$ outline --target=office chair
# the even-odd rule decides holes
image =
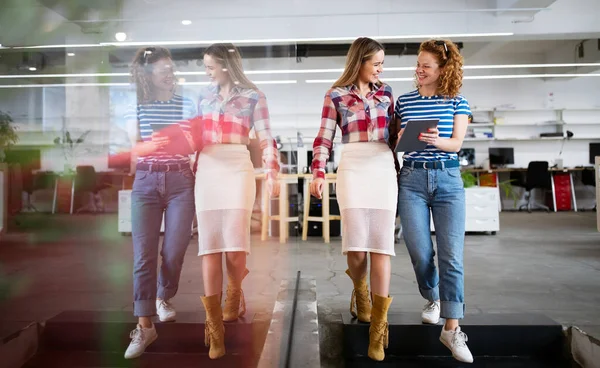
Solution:
[[[581,180],[584,186],[591,186],[595,188],[596,186],[595,175],[595,171],[592,167],[592,169],[587,168],[582,171]],[[598,203],[594,202],[594,207],[589,210],[596,211],[597,211],[597,204]]]
[[[547,161],[533,161],[529,163],[525,180],[525,190],[526,188],[525,196],[526,204],[520,206],[519,209],[527,208],[528,212],[539,209],[550,212],[549,207],[535,201],[533,193],[535,189],[551,189],[551,175],[549,169],[549,165]]]
[[[93,166],[76,166],[75,187],[75,191],[81,194],[85,193],[89,193],[86,204],[77,209],[76,213],[85,211],[90,212],[103,212],[105,209],[98,191],[109,187],[109,185],[103,184],[98,185],[97,179],[97,175]]]

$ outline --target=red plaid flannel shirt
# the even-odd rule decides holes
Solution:
[[[251,89],[236,87],[232,88],[229,96],[225,100],[219,95],[219,86],[210,86],[201,93],[198,106],[200,121],[197,117],[194,121],[195,125],[200,123],[200,127],[193,127],[192,132],[200,131],[201,139],[196,139],[196,143],[199,149],[204,145],[217,144],[241,144],[248,145],[250,141],[249,134],[251,129],[254,128],[263,152],[263,164],[267,171],[267,175],[272,178],[276,177],[280,167],[276,141],[271,136],[269,120],[269,113],[266,98],[262,92]]]
[[[313,144],[313,153],[312,170],[314,178],[324,178],[326,164],[330,155],[337,126],[339,126],[342,133],[342,143],[369,142],[378,142],[387,143],[389,136],[389,125],[394,116],[394,105],[391,87],[383,83],[380,87],[372,86],[372,90],[364,98],[360,96],[359,88],[354,85],[345,87],[338,87],[330,89],[325,96],[322,112],[321,125],[318,135]]]

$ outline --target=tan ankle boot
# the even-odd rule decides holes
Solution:
[[[380,361],[384,360],[385,356],[384,349],[388,347],[389,337],[388,332],[389,334],[387,315],[389,308],[393,298],[389,297],[383,297],[373,293],[373,305],[371,317],[371,324],[369,330],[369,342],[368,355],[372,360]]]
[[[205,345],[210,346],[209,353],[209,359],[217,359],[225,355],[224,334],[224,327],[222,317],[222,312],[219,293],[211,296],[205,297],[206,296],[201,297],[206,312],[205,333]]]
[[[362,322],[367,322],[367,323],[371,321],[371,302],[369,297],[369,293],[367,284],[366,277],[359,279],[354,279],[350,273],[350,269],[346,269],[346,274],[353,280],[354,287],[351,298],[350,309],[351,315],[356,318]]]
[[[246,310],[244,295],[241,285],[243,280],[248,274],[250,270],[246,269],[245,270],[242,277],[238,280],[229,275],[228,278],[228,283],[227,287],[225,305],[223,311],[223,321],[229,322],[234,321],[245,314]]]

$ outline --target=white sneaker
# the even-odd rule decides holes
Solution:
[[[168,322],[175,321],[176,317],[176,312],[172,304],[167,300],[156,300],[156,307],[157,313],[161,322]]]
[[[136,358],[142,355],[146,348],[148,346],[157,339],[157,333],[154,325],[150,328],[142,328],[142,326],[138,324],[135,330],[131,330],[130,337],[132,340],[127,349],[124,355],[124,359],[131,359]]]
[[[456,327],[456,329],[452,331],[447,331],[443,328],[440,336],[440,340],[446,347],[450,349],[454,358],[459,361],[466,363],[473,363],[473,357],[469,349],[466,344],[466,341],[468,341],[467,335],[461,331],[460,327]]]
[[[438,324],[440,319],[440,302],[437,302],[429,302],[424,306],[421,317],[423,323],[434,324]]]

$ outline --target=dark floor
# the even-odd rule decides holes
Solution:
[[[501,213],[501,231],[496,235],[468,235],[465,249],[466,301],[468,314],[487,312],[540,312],[565,325],[576,325],[596,336],[600,336],[600,235],[595,229],[595,213]],[[131,238],[117,234],[117,215],[60,215],[37,214],[19,216],[11,226],[12,232],[0,238],[0,332],[4,333],[20,323],[45,320],[64,310],[131,310],[131,264],[132,255]],[[319,321],[348,310],[351,284],[344,272],[346,266],[339,237],[327,246],[317,237],[305,242],[293,237],[288,243],[281,246],[275,238],[263,243],[254,237],[252,252],[248,259],[251,272],[244,284],[247,306],[257,313],[271,313],[281,278],[295,275],[298,270],[317,279]],[[424,302],[418,293],[412,269],[403,243],[398,243],[392,265],[392,311],[419,311]],[[201,265],[195,239],[190,242],[182,274],[179,293],[174,299],[177,310],[198,311],[202,292]]]

